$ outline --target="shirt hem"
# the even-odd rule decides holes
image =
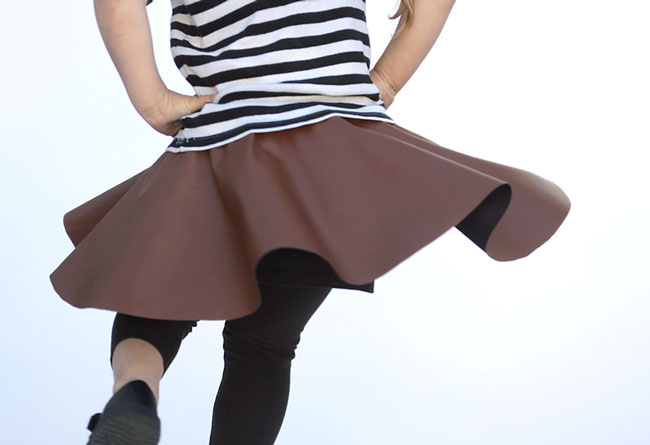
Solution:
[[[355,114],[353,115],[340,112],[333,112],[312,119],[270,128],[260,128],[247,130],[234,136],[224,140],[203,146],[197,147],[182,146],[182,140],[175,138],[169,146],[165,150],[166,152],[179,153],[190,151],[202,151],[220,147],[254,133],[264,133],[285,130],[315,123],[320,122],[332,117],[337,116],[352,119],[372,120],[385,122],[395,124],[395,121],[386,114],[386,117]]]

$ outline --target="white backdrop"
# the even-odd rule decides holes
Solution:
[[[450,149],[532,171],[559,184],[572,200],[573,209],[554,237],[529,257],[510,263],[494,262],[454,228],[377,280],[375,294],[335,289],[306,327],[293,366],[291,398],[278,445],[427,444],[464,445],[640,445],[650,443],[649,285],[647,281],[650,213],[647,153],[650,146],[649,3],[644,0],[548,0],[543,2],[518,0],[458,1],[436,45],[387,112],[399,124]],[[68,4],[41,1],[38,14],[6,13],[0,32],[3,50],[0,89],[2,219],[0,260],[5,309],[1,335],[0,443],[65,445],[86,443],[89,415],[102,410],[113,384],[108,356],[113,312],[71,307],[55,294],[47,276],[73,250],[61,224],[64,213],[152,164],[162,153],[170,138],[155,133],[133,110],[97,30],[91,1]],[[222,371],[221,321],[202,321],[187,339],[161,385],[162,445],[208,444],[212,405]],[[149,7],[160,70],[172,89],[193,93],[170,60],[168,37],[169,3],[159,0]],[[374,66],[397,23],[386,17],[395,10],[396,0],[372,0],[367,6]]]

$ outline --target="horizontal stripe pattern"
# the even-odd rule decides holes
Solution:
[[[198,95],[216,94],[215,99],[200,110],[182,118],[182,128],[166,150],[177,152],[215,148],[255,132],[277,131],[317,122],[335,116],[393,122],[379,97],[379,90],[370,78],[370,48],[364,0],[172,0],[171,49],[175,64]]]

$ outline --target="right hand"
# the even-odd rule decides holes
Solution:
[[[213,101],[216,94],[203,96],[192,96],[180,94],[165,88],[159,95],[159,96],[150,106],[143,110],[138,110],[139,113],[152,128],[161,133],[170,136],[174,136],[182,129],[181,119],[182,117],[200,110],[207,103]]]

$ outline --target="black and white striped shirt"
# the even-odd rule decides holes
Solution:
[[[251,133],[275,131],[317,122],[336,115],[347,117],[394,122],[387,114],[378,89],[369,77],[370,61],[370,47],[365,11],[365,0],[172,0],[171,49],[175,64],[199,95],[218,93],[214,100],[198,111],[182,118],[183,127],[165,151],[176,152],[203,150],[218,147]]]

